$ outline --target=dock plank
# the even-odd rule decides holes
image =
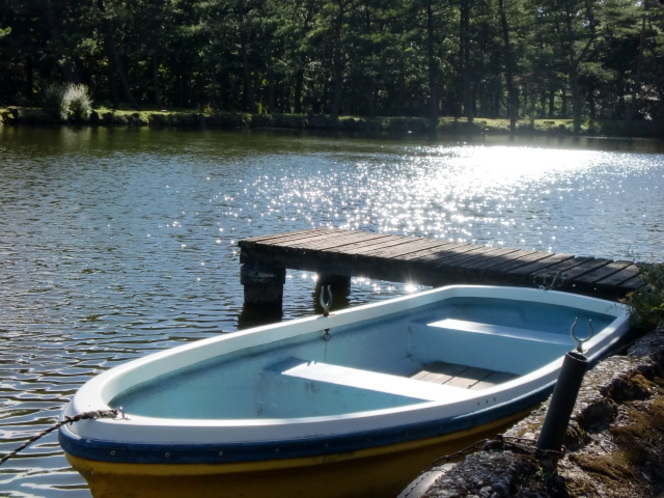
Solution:
[[[336,234],[323,238],[304,240],[288,245],[292,248],[311,250],[332,250],[337,248],[341,248],[345,246],[363,242],[379,243],[380,241],[391,240],[398,240],[393,236],[382,234],[373,234],[369,237],[363,237],[351,233],[349,234]]]
[[[520,250],[509,254],[510,257],[500,258],[504,260],[498,264],[487,267],[484,271],[484,275],[491,278],[501,277],[509,272],[533,262],[543,259],[549,256],[549,254],[532,250]]]
[[[500,252],[501,248],[486,246],[479,246],[469,251],[465,251],[449,257],[442,258],[435,263],[435,267],[439,270],[465,272],[465,263],[466,263],[479,257],[490,258],[494,252]]]
[[[534,275],[547,270],[548,273],[551,273],[553,267],[560,264],[573,259],[574,255],[563,253],[551,254],[549,257],[538,260],[506,272],[508,279],[512,282],[531,282]],[[555,270],[552,274],[556,273],[561,270]]]
[[[439,251],[428,254],[417,258],[418,263],[425,263],[432,266],[434,268],[439,267],[446,259],[455,258],[470,251],[476,250],[481,247],[474,244],[468,244],[460,243],[457,245],[444,247]]]
[[[417,243],[413,240],[402,240],[401,242],[395,241],[377,246],[367,246],[353,250],[352,254],[361,255],[367,257],[389,257],[389,254],[405,250],[407,251]]]
[[[623,282],[619,285],[619,290],[626,294],[637,290],[645,285],[645,283],[641,275],[634,276],[630,279]]]
[[[586,273],[578,277],[577,282],[581,284],[594,285],[599,281],[617,273],[622,270],[630,266],[632,263],[624,261],[609,261],[607,264]]]
[[[588,257],[578,257],[576,256],[570,259],[568,258],[552,265],[537,271],[530,274],[533,284],[538,285],[545,283],[545,281],[550,279],[557,275],[561,278],[566,279],[567,277],[567,272],[578,266],[594,260],[596,258]]]
[[[361,233],[345,231],[343,232],[339,232],[335,230],[329,230],[324,232],[314,232],[311,237],[305,237],[301,236],[294,240],[279,240],[265,242],[268,244],[275,246],[291,247],[295,248],[304,247],[322,242],[342,239],[361,240],[372,239],[386,235],[382,234],[374,233]]]
[[[490,257],[478,258],[478,260],[469,263],[469,267],[473,272],[480,273],[494,266],[500,265],[524,255],[529,254],[534,251],[526,251],[513,248],[509,248],[512,249],[497,253],[495,258]]]
[[[515,248],[509,248],[501,247],[488,253],[483,253],[463,262],[461,268],[465,271],[470,271],[477,272],[492,266],[499,264],[506,259],[510,257],[511,254],[515,253],[519,250]]]
[[[596,282],[596,285],[608,286],[610,287],[619,285],[626,281],[631,279],[637,276],[640,276],[640,272],[637,265],[632,263],[619,271]]]
[[[279,234],[275,234],[240,240],[238,244],[241,248],[243,243],[245,245],[268,244],[275,243],[278,241],[288,241],[290,240],[294,241],[303,238],[311,237],[318,233],[324,234],[335,231],[334,229],[326,228],[318,228],[314,229]]]
[[[564,273],[565,281],[568,284],[572,283],[576,284],[580,277],[592,271],[594,271],[610,263],[610,260],[599,258],[588,258],[587,260],[566,270]]]
[[[391,245],[392,241],[397,240],[397,236],[390,235],[387,237],[379,240],[377,239],[368,240],[355,242],[351,244],[345,245],[339,248],[339,252],[344,254],[351,255],[360,254],[367,249],[378,251],[386,245]]]
[[[412,261],[418,263],[426,263],[430,261],[433,261],[445,254],[450,254],[460,248],[473,246],[471,244],[455,242],[445,242],[438,246],[427,249],[420,250],[413,253],[405,254],[396,258],[405,261]]]
[[[391,257],[396,258],[403,258],[413,254],[426,254],[436,250],[439,250],[451,244],[446,242],[431,240],[421,240],[415,239],[398,250],[384,250],[376,251],[373,255],[377,257],[386,257],[391,254]]]

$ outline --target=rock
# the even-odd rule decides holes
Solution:
[[[639,498],[664,496],[664,327],[643,337],[630,347],[626,356],[613,356],[602,361],[586,374],[564,442],[566,452],[561,458],[512,451],[508,445],[494,444],[487,449],[467,456],[465,460],[452,466],[421,495],[430,498],[472,497],[499,498],[512,496],[521,498],[584,497]],[[505,433],[505,437],[519,437],[535,440],[543,423],[550,399]]]

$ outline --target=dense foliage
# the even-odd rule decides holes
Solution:
[[[640,266],[641,274],[646,284],[644,287],[628,295],[624,301],[630,306],[632,325],[638,328],[644,329],[660,327],[664,326],[664,264],[644,264]]]
[[[323,113],[335,118],[340,115],[435,117],[439,115],[496,118],[574,118],[577,129],[584,119],[664,119],[664,6],[657,0],[640,3],[623,0],[0,0],[0,104],[42,105],[49,88],[70,84],[86,84],[95,102],[118,108],[191,108],[258,113]]]

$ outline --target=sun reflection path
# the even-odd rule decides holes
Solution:
[[[324,158],[334,160],[334,166],[314,170],[302,165],[282,169],[282,175],[258,178],[254,184],[261,194],[271,198],[270,208],[263,218],[278,214],[278,221],[304,219],[312,226],[334,226],[346,229],[369,229],[383,232],[477,243],[589,254],[587,243],[596,231],[615,230],[616,219],[609,221],[605,215],[607,204],[621,203],[629,183],[652,168],[652,160],[643,155],[584,150],[546,149],[535,147],[467,146],[396,146],[382,148],[380,153],[335,152]],[[636,214],[637,208],[626,207],[624,221]],[[576,230],[580,220],[584,229]]]

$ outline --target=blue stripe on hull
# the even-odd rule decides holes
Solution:
[[[344,453],[374,447],[436,437],[469,429],[505,418],[527,409],[544,400],[553,391],[553,386],[549,386],[512,402],[467,415],[410,425],[338,436],[254,443],[210,444],[168,444],[126,443],[73,438],[63,431],[59,431],[59,442],[64,451],[79,458],[107,462],[151,464],[168,463],[179,464],[230,463],[306,457],[320,455]],[[169,457],[165,458],[165,452],[169,452]]]

